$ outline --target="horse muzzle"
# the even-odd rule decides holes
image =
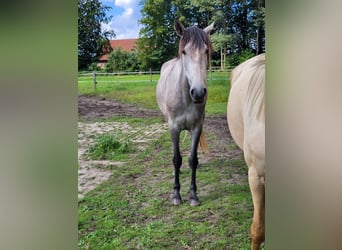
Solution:
[[[196,104],[198,104],[203,103],[207,94],[207,89],[205,88],[191,88],[190,90],[190,94],[192,101]]]

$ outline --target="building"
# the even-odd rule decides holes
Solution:
[[[122,39],[110,40],[110,45],[113,50],[120,48],[125,51],[129,51],[128,52],[137,50],[136,49],[136,43],[138,39],[136,38],[132,38],[134,39]],[[97,65],[102,68],[104,67],[104,66],[108,61],[109,54],[105,54],[100,57]]]

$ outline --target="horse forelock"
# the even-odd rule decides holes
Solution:
[[[208,49],[208,60],[209,62],[210,53],[212,50],[212,44],[210,40],[209,35],[204,31],[196,26],[194,26],[186,29],[183,36],[181,38],[179,44],[178,57],[181,57],[183,51],[185,47],[188,43],[192,43],[193,48],[197,49],[201,49],[202,48],[206,45]]]

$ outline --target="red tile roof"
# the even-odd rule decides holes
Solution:
[[[126,39],[110,40],[110,44],[113,50],[119,48],[123,49],[122,50],[130,52],[130,51],[134,51],[136,50],[136,46],[137,38],[132,38],[134,39]],[[108,61],[108,54],[103,54],[99,59],[100,63],[102,61]]]

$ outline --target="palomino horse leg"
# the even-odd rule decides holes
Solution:
[[[248,178],[253,201],[254,208],[253,221],[251,227],[251,237],[252,241],[251,248],[253,250],[259,250],[261,244],[265,238],[265,229],[264,227],[265,223],[265,209],[264,205],[265,199],[265,190],[264,181],[263,177],[258,176],[255,167],[251,166],[248,172]]]
[[[180,190],[180,184],[179,180],[180,168],[182,164],[182,159],[179,148],[179,142],[180,130],[176,129],[172,129],[174,130],[170,130],[173,147],[174,154],[173,158],[174,172],[175,179],[174,186],[174,194],[172,200],[173,204],[176,205],[180,205],[181,201]]]
[[[199,140],[201,133],[201,128],[197,129],[194,129],[191,133],[191,153],[189,159],[189,164],[192,171],[190,189],[191,194],[190,199],[190,205],[192,206],[196,206],[200,205],[200,203],[196,193],[197,192],[196,177],[196,170],[198,166],[198,161],[197,152],[199,141]]]

